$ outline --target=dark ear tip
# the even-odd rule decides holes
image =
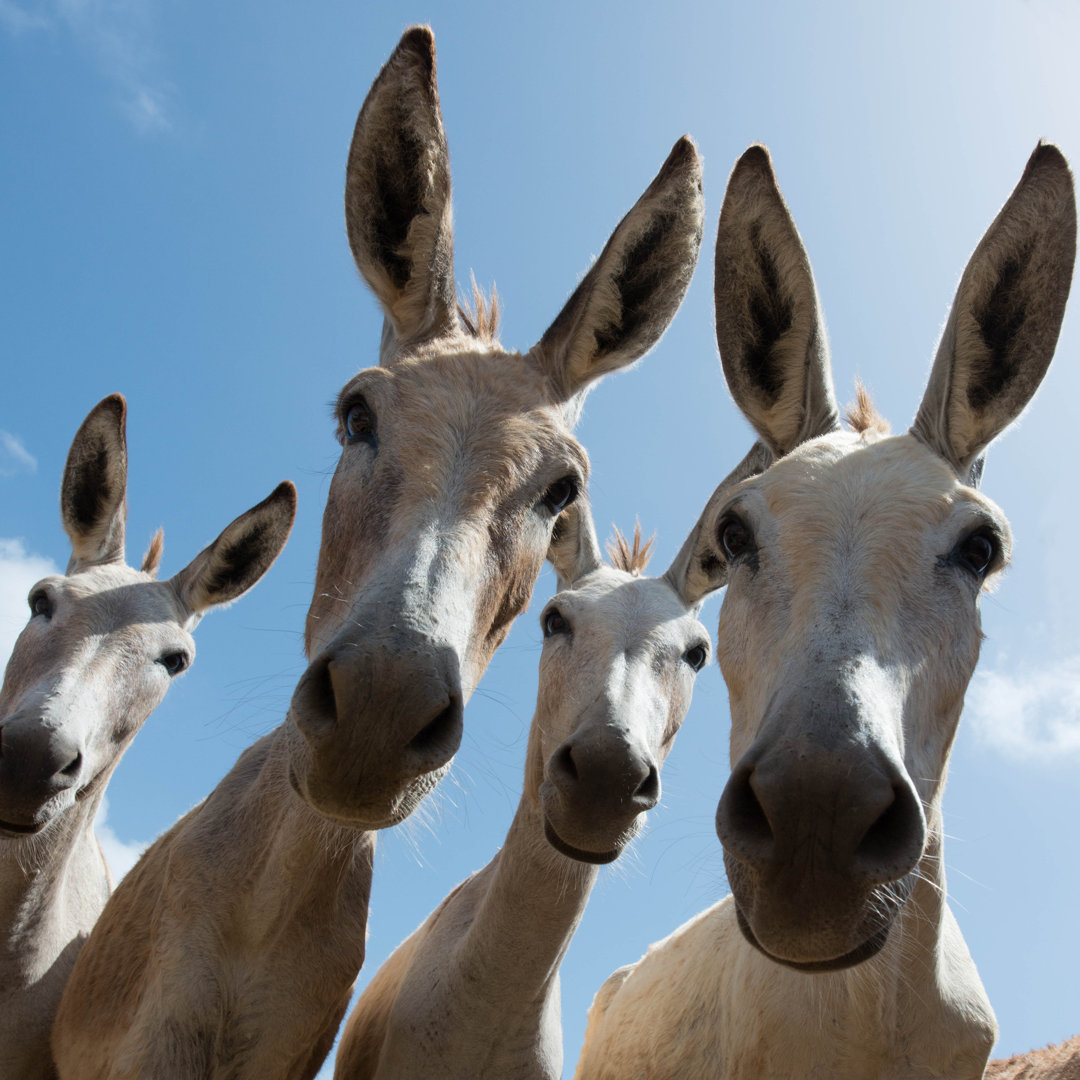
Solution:
[[[400,54],[407,54],[423,66],[429,78],[434,78],[435,70],[435,43],[433,31],[426,25],[412,26],[404,32],[396,51]]]
[[[702,165],[701,158],[695,143],[689,135],[683,135],[674,145],[657,176],[657,182],[666,182],[682,174],[700,191],[702,187]]]
[[[114,393],[101,400],[93,409],[87,419],[95,417],[104,417],[111,414],[117,426],[121,431],[121,435],[126,424],[126,400],[122,394]]]
[[[753,144],[741,155],[736,164],[734,172],[749,170],[766,171],[771,175],[773,172],[770,153],[763,144]]]
[[[290,511],[290,517],[294,519],[298,503],[298,494],[295,486],[290,480],[285,480],[277,486],[264,502],[264,505],[280,504]]]

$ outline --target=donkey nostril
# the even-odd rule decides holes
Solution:
[[[650,765],[648,774],[635,791],[634,798],[643,802],[647,802],[650,807],[655,806],[659,799],[660,788],[659,773],[655,765]]]
[[[906,789],[894,787],[891,800],[867,830],[854,851],[856,860],[864,866],[878,871],[877,876],[884,874],[899,877],[911,870],[909,863],[921,856],[923,833],[917,800]]]
[[[577,767],[574,760],[572,747],[568,744],[564,744],[553,756],[552,765],[555,771],[571,782],[576,782],[579,777]]]
[[[83,756],[80,751],[69,764],[59,770],[60,775],[69,777],[73,777],[77,775],[81,767]]]
[[[426,756],[438,756],[447,758],[453,755],[460,744],[462,729],[462,705],[459,695],[451,695],[450,702],[438,715],[421,729],[408,743],[408,749]]]
[[[757,845],[771,844],[774,836],[767,814],[752,786],[753,770],[737,775],[733,775],[723,793],[717,813],[717,826],[720,833],[722,822],[725,827],[723,831],[728,834],[728,838],[721,834],[721,842],[727,844],[730,838],[738,837],[742,841]]]

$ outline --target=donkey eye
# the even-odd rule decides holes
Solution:
[[[957,557],[975,576],[982,577],[986,573],[994,559],[996,552],[996,548],[992,539],[983,532],[976,532],[964,539],[956,550]]]
[[[184,671],[188,665],[188,659],[185,653],[180,651],[166,653],[157,661],[164,667],[170,677],[174,677]]]
[[[566,476],[550,486],[544,494],[542,501],[552,515],[556,515],[576,500],[579,492],[577,479],[572,476]]]
[[[682,659],[696,672],[700,671],[704,665],[707,659],[708,651],[705,646],[698,644],[690,649],[684,654]]]
[[[545,639],[557,634],[569,633],[570,628],[569,623],[557,608],[552,608],[545,612],[542,618],[542,628]]]
[[[43,616],[47,619],[51,618],[54,611],[54,606],[47,593],[43,590],[38,590],[31,595],[29,600],[32,616]]]
[[[732,561],[749,548],[752,540],[750,531],[740,519],[733,517],[729,517],[721,523],[718,532],[720,543],[728,560]]]
[[[376,446],[376,423],[374,413],[364,398],[358,398],[351,403],[345,416],[344,427],[347,439],[350,443],[365,442],[372,446]]]

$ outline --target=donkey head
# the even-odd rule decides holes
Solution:
[[[481,306],[476,321],[458,314],[453,277],[448,157],[436,87],[434,43],[428,28],[408,30],[370,91],[355,126],[346,179],[346,224],[355,261],[386,315],[378,367],[362,371],[341,390],[336,411],[341,453],[325,509],[322,544],[306,635],[310,666],[298,686],[290,712],[292,785],[313,808],[329,816],[370,828],[389,826],[405,818],[444,773],[461,740],[463,705],[529,595],[547,552],[555,521],[586,485],[588,457],[570,433],[588,387],[602,375],[632,363],[658,340],[682,300],[696,261],[702,226],[701,170],[694,144],[683,138],[538,344],[524,355],[502,350]]]
[[[979,245],[963,275],[916,422],[908,434],[890,437],[863,395],[849,432],[840,429],[815,287],[807,258],[763,148],[752,147],[735,166],[721,212],[716,257],[717,334],[727,383],[762,441],[745,472],[762,472],[720,491],[703,514],[690,558],[700,576],[729,582],[719,621],[717,653],[730,695],[732,773],[717,810],[717,828],[743,934],[769,957],[805,971],[855,965],[880,949],[914,882],[921,858],[940,854],[940,802],[950,747],[980,644],[979,599],[1010,559],[1011,535],[1002,511],[976,490],[984,447],[1026,406],[1052,358],[1069,288],[1075,249],[1075,207],[1069,167],[1055,147],[1039,145],[1015,191]]]
[[[177,676],[191,664],[195,652],[191,632],[207,609],[233,600],[260,580],[286,542],[295,513],[296,493],[291,483],[283,483],[267,499],[236,520],[184,570],[166,582],[154,580],[161,551],[159,534],[138,571],[124,563],[126,471],[125,400],[112,394],[93,409],[78,431],[68,456],[61,492],[62,519],[73,550],[66,574],[48,577],[34,585],[28,597],[32,617],[15,644],[0,691],[0,838],[39,833],[78,801],[99,796],[124,751]]]
[[[683,579],[641,577],[651,544],[642,549],[638,530],[631,548],[620,534],[609,548],[612,566],[603,565],[588,508],[582,500],[561,517],[551,551],[561,590],[545,607],[540,618],[544,636],[536,714],[531,729],[526,771],[526,792],[542,812],[548,841],[565,856],[596,864],[614,861],[639,829],[644,816],[660,799],[660,770],[689,707],[696,675],[709,658],[711,640],[697,617],[702,597],[690,593]]]

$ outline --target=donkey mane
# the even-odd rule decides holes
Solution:
[[[624,535],[617,527],[613,526],[614,533],[612,539],[607,543],[606,548],[610,563],[614,569],[637,575],[644,571],[651,557],[655,538],[655,534],[643,546],[640,522],[635,522],[632,547]]]
[[[847,406],[844,415],[844,420],[856,434],[864,434],[868,432],[886,436],[890,430],[890,423],[877,410],[868,391],[861,381],[856,381],[856,400]]]
[[[155,578],[159,570],[163,552],[163,528],[159,527],[153,536],[146,552],[143,557],[140,570]]]
[[[498,345],[497,336],[501,312],[500,302],[496,287],[492,285],[490,298],[485,297],[483,290],[472,276],[470,281],[471,303],[467,297],[459,300],[457,307],[459,318],[466,332],[471,336],[483,342],[494,345]]]

